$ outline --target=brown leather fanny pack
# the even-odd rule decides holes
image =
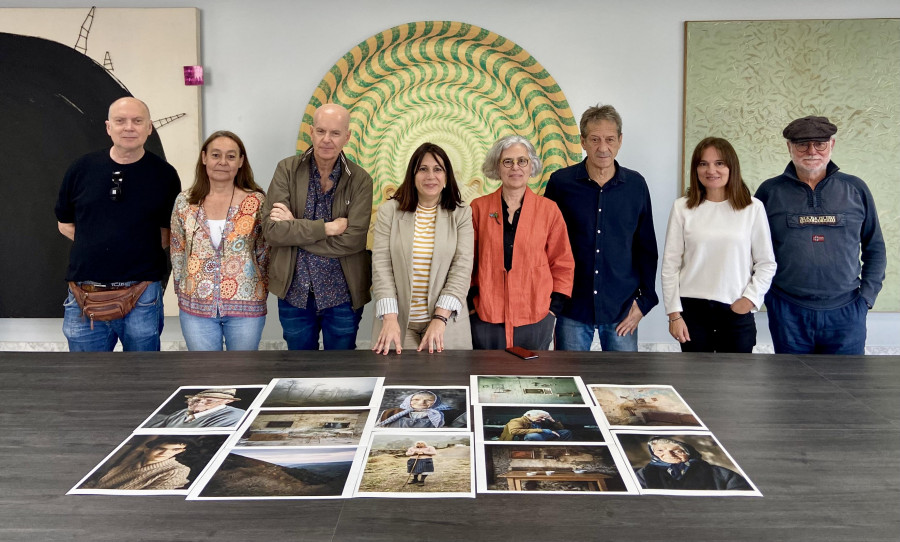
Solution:
[[[140,297],[152,281],[144,281],[128,287],[117,289],[87,291],[74,282],[69,282],[69,287],[82,311],[83,316],[90,318],[92,330],[94,321],[109,321],[124,318],[135,306]]]

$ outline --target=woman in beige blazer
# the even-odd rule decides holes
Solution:
[[[372,335],[375,339],[373,350],[377,353],[387,354],[393,342],[399,355],[405,347],[432,352],[448,349],[472,349],[468,313],[465,306],[473,266],[474,248],[471,208],[463,204],[448,156],[442,148],[432,143],[423,143],[412,155],[403,181],[394,196],[379,208],[375,227],[373,249],[373,288],[377,311]]]

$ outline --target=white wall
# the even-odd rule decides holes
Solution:
[[[402,23],[424,20],[456,20],[484,27],[517,43],[538,60],[558,82],[577,118],[587,106],[600,102],[614,104],[624,118],[624,142],[618,158],[621,164],[640,171],[648,180],[653,198],[657,236],[662,245],[669,207],[676,196],[681,153],[683,86],[683,24],[685,20],[726,20],[884,18],[900,18],[900,2],[889,0],[850,2],[842,0],[761,0],[737,3],[711,0],[648,0],[628,2],[601,0],[564,0],[556,3],[516,0],[459,0],[454,2],[341,0],[329,3],[291,0],[194,0],[188,3],[140,1],[96,2],[97,7],[200,7],[202,56],[207,83],[203,90],[204,134],[219,128],[233,130],[245,140],[250,160],[261,184],[267,185],[278,160],[293,153],[302,114],[316,84],[341,55],[375,33]],[[900,347],[900,314],[872,313],[869,317],[869,346]],[[640,326],[641,343],[675,343],[668,335],[662,306],[653,310]],[[84,1],[33,2],[0,0],[0,7],[83,7]],[[277,311],[271,310],[266,338],[278,338]],[[770,342],[763,313],[757,318],[760,344]],[[12,327],[0,319],[0,341],[9,341]],[[364,320],[360,343],[370,337]],[[160,39],[165,39],[165,29],[160,28]],[[851,173],[853,164],[842,164]]]

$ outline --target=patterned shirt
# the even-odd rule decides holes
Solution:
[[[310,292],[314,293],[316,308],[320,310],[351,302],[349,290],[339,259],[319,256],[310,253],[300,248],[298,252],[294,273],[285,300],[293,306],[302,309],[307,308],[307,303]],[[302,218],[309,220],[323,220],[327,222],[332,220],[331,211],[335,192],[342,173],[341,161],[337,161],[329,176],[333,183],[332,188],[323,194],[321,190],[321,176],[314,157],[310,165],[310,177],[304,214]]]
[[[412,252],[412,267],[413,273],[412,282],[410,316],[409,320],[413,322],[428,322],[431,318],[431,311],[428,305],[428,292],[430,284],[430,271],[434,249],[435,235],[435,223],[437,215],[437,207],[427,208],[418,205],[416,212],[416,216]]]
[[[213,247],[205,211],[201,205],[188,203],[187,192],[182,192],[177,197],[171,219],[171,255],[173,279],[180,310],[196,316],[207,317],[225,316],[256,317],[266,315],[268,248],[262,238],[259,212],[265,200],[265,195],[256,192],[246,195],[239,205],[228,208],[221,244],[217,247]]]

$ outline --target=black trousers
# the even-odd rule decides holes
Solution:
[[[690,298],[681,298],[683,310],[682,314],[691,340],[681,344],[681,352],[712,352],[751,353],[756,343],[756,328],[753,312],[742,315],[733,312],[728,304],[710,300]]]
[[[536,323],[515,327],[513,337],[513,346],[519,346],[528,350],[549,350],[556,318],[549,312],[546,317]],[[501,323],[497,324],[484,322],[475,314],[470,315],[470,322],[473,346],[474,349],[501,350],[506,348],[505,324]]]

